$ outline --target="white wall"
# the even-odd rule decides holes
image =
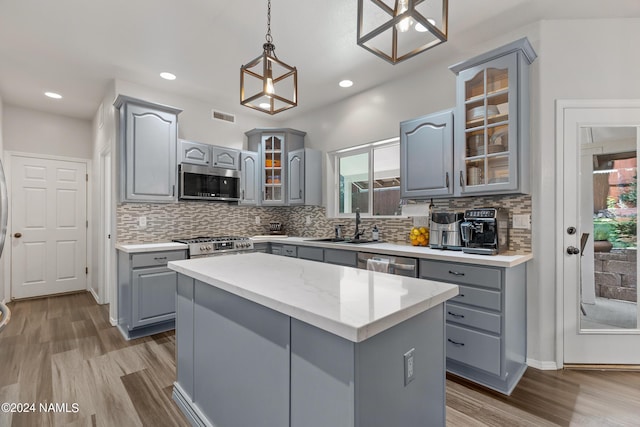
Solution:
[[[5,283],[4,276],[5,269],[4,262],[7,258],[3,254],[0,258],[0,302],[4,301],[5,296],[4,287]],[[3,134],[3,102],[0,94],[0,161],[4,162]]]
[[[447,69],[450,65],[524,36],[528,37],[539,56],[531,67],[531,150],[533,214],[532,225],[534,259],[528,266],[528,356],[532,364],[541,367],[554,367],[556,360],[556,323],[563,319],[556,319],[556,287],[563,285],[555,283],[556,254],[550,248],[554,247],[557,214],[554,201],[556,180],[554,159],[555,155],[555,103],[556,99],[581,98],[640,98],[640,57],[628,49],[628,40],[640,40],[640,19],[612,19],[608,20],[578,20],[544,21],[505,35],[495,40],[480,42],[446,63],[438,63],[417,73],[360,93],[342,102],[328,106],[296,119],[286,125],[307,131],[307,143],[312,147],[328,151],[398,135],[398,122],[455,105],[455,76]]]
[[[10,105],[4,105],[4,150],[88,159],[91,159],[91,144],[92,138],[90,121],[42,112]]]

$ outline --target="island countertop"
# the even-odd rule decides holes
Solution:
[[[458,294],[458,286],[441,282],[411,278],[287,257],[258,253],[212,257],[168,262],[168,267],[175,271],[249,300],[354,342],[361,342],[416,315],[442,303]]]

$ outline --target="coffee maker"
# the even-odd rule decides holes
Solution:
[[[508,250],[508,210],[501,208],[481,208],[475,209],[465,210],[464,221],[460,224],[464,253],[495,255],[504,252]]]
[[[431,214],[429,243],[431,248],[438,249],[461,250],[463,245],[461,240],[460,225],[465,215],[461,212],[434,212]]]

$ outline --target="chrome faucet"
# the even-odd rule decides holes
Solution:
[[[364,230],[360,231],[359,227],[361,223],[360,212],[359,208],[356,208],[355,225],[354,240],[359,240],[362,235],[364,234]]]

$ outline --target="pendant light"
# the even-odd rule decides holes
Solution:
[[[396,64],[447,41],[448,11],[448,0],[358,0],[357,44],[392,64]]]
[[[259,56],[245,65],[241,66],[240,104],[272,115],[288,109],[297,106],[297,69],[279,60],[276,55],[270,28],[271,8],[271,0],[268,0],[267,26],[266,41],[263,45],[263,53]]]

